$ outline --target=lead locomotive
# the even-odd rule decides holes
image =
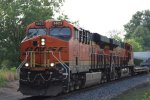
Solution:
[[[36,96],[40,95],[45,96],[50,96],[48,95],[54,96],[60,93],[64,92],[66,93],[73,90],[89,86],[100,83],[104,81],[109,81],[133,74],[133,54],[131,45],[108,38],[97,33],[91,33],[91,32],[81,28],[79,28],[64,20],[61,21],[48,20],[44,21],[37,21],[32,23],[27,26],[26,33],[26,37],[22,40],[20,48],[20,53],[21,63],[17,70],[19,74],[19,91],[26,95],[31,95]]]

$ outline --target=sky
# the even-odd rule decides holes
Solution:
[[[80,27],[81,27],[92,32],[96,32],[102,35],[108,36],[108,34],[109,32],[114,30],[121,31],[125,34],[123,26],[131,20],[133,14],[134,14],[138,11],[140,11],[150,9],[150,0],[65,0],[64,6],[62,8],[62,12],[69,17],[70,21],[79,21]]]

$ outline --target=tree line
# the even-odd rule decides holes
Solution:
[[[123,34],[122,33],[121,31],[114,30],[109,32],[110,37],[115,39],[119,41],[126,42],[132,45],[133,47],[133,51],[137,52],[140,51],[150,51],[150,10],[146,10],[142,11],[138,11],[133,15],[131,19],[128,23],[124,25],[124,29],[126,33],[125,38],[123,39],[119,36]]]
[[[127,34],[125,36],[125,41],[129,42],[133,47],[134,51],[150,51],[150,10],[145,10],[143,11],[138,11],[133,15],[131,20],[125,25],[124,24],[124,28]]]

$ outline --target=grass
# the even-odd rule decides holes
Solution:
[[[150,83],[146,83],[148,84],[145,84],[136,88],[134,88],[122,94],[114,99],[112,100],[150,100]]]
[[[0,69],[0,87],[5,86],[8,81],[12,81],[16,80],[16,68],[13,68],[9,69]]]

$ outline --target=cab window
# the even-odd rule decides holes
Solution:
[[[39,36],[46,35],[46,29],[29,29],[27,33],[26,38],[31,38],[35,36]]]
[[[49,33],[50,36],[58,38],[64,40],[69,41],[71,37],[71,32],[70,28],[58,28],[54,27],[56,28],[51,28],[50,31],[50,35]]]

